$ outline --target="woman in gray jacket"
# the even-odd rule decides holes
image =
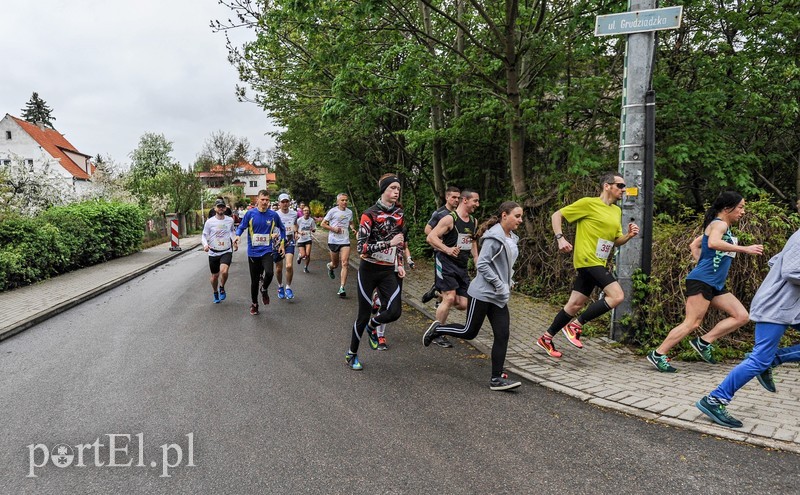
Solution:
[[[779,342],[788,326],[800,331],[800,231],[796,231],[789,239],[781,252],[774,256],[769,262],[770,270],[751,302],[750,319],[755,322],[755,346],[747,358],[734,368],[716,389],[696,403],[697,407],[714,421],[723,426],[734,428],[742,427],[743,423],[729,414],[726,408],[736,392],[753,378],[757,377],[762,386],[770,392],[776,392],[771,369],[783,363],[800,361],[800,344],[784,348],[779,348]]]
[[[508,390],[521,386],[520,382],[506,380],[503,376],[503,367],[508,346],[510,318],[507,304],[509,300],[513,273],[513,267],[518,255],[518,236],[512,232],[522,223],[522,208],[515,202],[508,201],[501,204],[497,214],[482,224],[476,234],[481,240],[480,254],[476,263],[477,275],[469,285],[468,294],[470,298],[465,326],[458,324],[441,325],[435,320],[423,335],[423,345],[427,347],[435,337],[442,335],[448,335],[468,340],[475,339],[486,317],[488,317],[494,334],[494,342],[492,348],[492,373],[490,383],[490,390]]]

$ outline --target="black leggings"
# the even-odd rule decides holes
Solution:
[[[260,257],[248,257],[250,277],[251,282],[250,287],[252,303],[257,304],[258,300],[259,285],[260,279],[263,273],[263,289],[265,292],[273,279],[274,271],[274,263],[272,253],[268,253]]]
[[[362,260],[357,274],[358,286],[358,298],[359,306],[357,318],[353,326],[350,348],[350,352],[357,353],[361,338],[368,323],[375,327],[381,324],[393,322],[400,318],[402,312],[400,279],[392,266],[379,265]],[[381,302],[380,312],[372,318],[373,292],[377,288]]]
[[[436,328],[436,334],[448,335],[471,341],[477,336],[487,315],[494,333],[494,340],[491,353],[492,361],[492,377],[501,377],[507,350],[510,332],[510,315],[507,304],[501,308],[494,304],[476,299],[470,298],[468,306],[468,311],[465,325],[458,324],[442,325]]]

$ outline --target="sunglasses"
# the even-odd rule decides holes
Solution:
[[[614,185],[619,189],[624,189],[626,188],[626,184],[624,183],[606,183],[610,185]]]

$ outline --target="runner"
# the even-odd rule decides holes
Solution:
[[[366,329],[371,347],[377,350],[379,343],[376,329],[379,325],[389,323],[398,319],[402,312],[400,280],[405,276],[402,250],[405,242],[403,209],[396,205],[401,190],[400,179],[393,174],[384,174],[379,180],[380,198],[375,204],[367,209],[361,216],[357,239],[357,248],[361,258],[360,266],[357,274],[359,307],[357,318],[353,325],[350,346],[345,357],[347,365],[354,370],[361,370],[362,366],[357,354],[361,338]],[[381,309],[375,317],[371,316],[373,305],[373,292],[377,289],[382,302]]]
[[[424,229],[425,236],[428,235],[443,217],[456,210],[460,202],[461,196],[461,192],[459,188],[450,185],[445,192],[445,204],[433,212],[429,220]],[[422,302],[426,303],[435,297],[437,292],[435,280],[435,275],[434,282],[431,287],[422,297]]]
[[[295,244],[298,236],[297,223],[298,220],[297,213],[289,208],[290,202],[290,196],[285,193],[279,194],[279,208],[277,212],[284,226],[286,233],[285,253],[283,257],[279,257],[275,259],[275,274],[278,284],[278,299],[294,299],[294,294],[291,285],[293,278],[293,265],[295,250]],[[283,277],[284,266],[286,274],[286,284],[284,288]]]
[[[670,364],[667,353],[687,335],[699,328],[710,306],[730,315],[716,324],[712,329],[702,336],[691,340],[690,344],[703,360],[711,364],[717,363],[712,354],[713,342],[746,324],[748,320],[748,312],[738,299],[724,287],[732,260],[737,253],[759,255],[763,253],[763,245],[739,246],[737,238],[731,234],[730,225],[739,221],[745,212],[745,201],[739,193],[732,191],[723,191],[705,213],[703,228],[705,232],[689,245],[693,256],[698,263],[686,278],[686,300],[685,319],[681,324],[672,329],[662,343],[647,355],[647,360],[660,371],[673,373],[678,370]]]
[[[257,196],[257,207],[248,210],[235,234],[234,246],[238,246],[241,234],[247,229],[248,235],[248,260],[251,284],[250,285],[252,303],[250,309],[250,315],[259,315],[258,294],[260,289],[263,304],[268,305],[270,301],[268,289],[274,275],[273,242],[278,241],[278,254],[283,254],[285,235],[285,229],[277,213],[269,208],[270,202],[269,191],[260,189]]]
[[[298,265],[305,261],[303,268],[304,273],[309,273],[309,267],[312,244],[312,233],[316,231],[316,223],[310,215],[310,208],[304,205],[301,217],[297,221],[299,236],[297,243],[298,255]]]
[[[560,253],[572,252],[573,247],[562,234],[562,219],[572,223],[577,222],[577,228],[573,264],[577,272],[570,297],[563,309],[558,313],[547,331],[535,343],[553,357],[558,358],[562,355],[552,343],[552,339],[560,329],[572,345],[583,348],[580,338],[583,324],[604,314],[620,304],[624,298],[624,290],[605,266],[614,248],[625,244],[639,232],[639,227],[634,222],[628,223],[628,234],[623,236],[621,226],[621,209],[615,204],[621,199],[626,186],[618,173],[608,173],[602,176],[600,184],[602,189],[600,197],[585,197],[555,212],[551,217],[553,229]],[[605,297],[589,305],[576,321],[571,321],[576,313],[585,305],[595,287],[601,288]]]
[[[470,283],[467,267],[470,256],[477,262],[478,256],[477,244],[472,241],[477,229],[477,222],[472,214],[480,204],[479,193],[466,189],[461,192],[461,200],[456,210],[443,217],[428,235],[426,240],[435,250],[435,286],[442,296],[442,300],[436,310],[436,323],[445,324],[452,306],[463,311],[467,309],[467,293]],[[452,347],[451,343],[447,343],[441,347]]]
[[[215,215],[205,222],[201,238],[204,251],[209,253],[209,265],[211,273],[210,279],[213,290],[213,302],[217,304],[226,299],[225,285],[228,275],[229,267],[232,261],[232,250],[238,250],[238,245],[234,242],[235,232],[232,218],[224,215],[226,207],[224,200],[218,199],[215,203]]]
[[[297,218],[299,219],[303,217],[303,212],[306,206],[305,202],[301,201],[302,202],[299,202],[297,209]]]
[[[321,226],[329,231],[328,245],[330,252],[330,261],[327,265],[328,275],[331,279],[335,279],[334,271],[341,263],[341,283],[337,294],[342,298],[346,297],[345,287],[348,273],[348,261],[350,250],[350,244],[349,231],[356,233],[353,220],[353,211],[347,208],[348,194],[340,193],[337,197],[337,205],[329,210],[322,221]]]
[[[750,319],[755,322],[755,345],[751,353],[727,375],[717,388],[696,402],[696,407],[720,425],[733,428],[743,427],[743,423],[729,414],[727,407],[738,390],[755,377],[766,390],[775,394],[776,388],[771,370],[780,364],[800,361],[800,343],[790,347],[779,348],[780,341],[787,327],[800,331],[800,307],[797,303],[800,298],[800,231],[796,231],[789,239],[782,250],[769,261],[770,271],[753,298],[750,309]]]
[[[378,344],[376,349],[382,351],[388,350],[388,344],[385,336],[386,324],[382,322],[376,329]],[[381,309],[381,302],[377,288],[373,293],[372,317],[375,317]],[[410,251],[408,247],[408,243],[405,243],[404,252],[406,260],[405,266],[410,269],[414,270],[415,264],[411,257]],[[403,279],[399,280],[401,292],[402,292]],[[406,228],[403,236],[407,238],[407,230]],[[452,346],[449,342],[445,341],[451,348]],[[383,310],[385,311],[388,309],[384,307]]]
[[[501,204],[497,214],[482,224],[477,232],[477,237],[481,237],[481,249],[476,263],[477,275],[469,286],[469,307],[465,325],[457,324],[441,325],[435,319],[423,335],[423,345],[427,347],[437,335],[445,334],[469,340],[473,339],[477,336],[484,321],[488,316],[494,336],[492,348],[492,367],[489,388],[496,391],[515,389],[522,384],[518,381],[510,381],[504,378],[503,367],[506,355],[510,333],[510,316],[508,305],[513,278],[513,266],[518,256],[518,237],[514,232],[522,222],[522,208],[515,202],[508,201]]]

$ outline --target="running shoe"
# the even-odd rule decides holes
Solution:
[[[776,393],[777,391],[774,380],[772,371],[773,367],[771,366],[758,375],[756,377],[759,383],[769,392]],[[745,354],[745,358],[750,358],[750,353]]]
[[[445,348],[452,348],[453,344],[448,340],[446,335],[438,335],[432,339],[432,342],[440,347]]]
[[[301,263],[304,258],[304,256],[299,256],[297,260],[297,264],[301,264]]]
[[[281,299],[285,299],[286,297],[284,287],[280,286],[277,290],[278,298]]]
[[[309,270],[307,266],[303,268],[303,272],[305,273],[309,273]]]
[[[562,332],[570,343],[576,347],[582,349],[583,345],[580,340],[580,338],[582,331],[582,325],[576,321],[568,323],[565,327],[562,328]]]
[[[536,341],[536,345],[543,349],[546,353],[552,357],[556,358],[560,358],[562,355],[562,353],[556,350],[556,349],[552,342],[552,339],[545,340],[544,335]]]
[[[368,335],[369,340],[369,344],[372,349],[375,350],[378,348],[379,342],[376,329],[372,329],[368,324],[364,332]]]
[[[704,361],[710,364],[716,364],[717,362],[713,357],[712,352],[713,348],[713,344],[706,344],[702,342],[699,337],[691,340],[690,343],[691,347],[697,352]]]
[[[292,289],[287,287],[285,290],[285,293],[286,299],[293,299],[294,297],[294,295]]]
[[[377,350],[383,351],[388,350],[388,347],[385,336],[379,336],[378,339],[378,343]]]
[[[267,305],[270,303],[270,298],[267,291],[266,290],[262,290],[261,292],[263,305],[264,304]]]
[[[712,397],[708,396],[705,396],[695,403],[697,408],[708,416],[715,422],[720,425],[731,428],[739,428],[743,426],[743,423],[729,414],[725,405]]]
[[[674,373],[679,371],[671,365],[669,359],[666,355],[662,355],[657,357],[655,354],[655,349],[647,354],[647,360],[660,371],[663,372]]]
[[[326,264],[326,265],[328,272],[328,274],[329,278],[334,279],[335,277],[334,271],[330,263],[330,262]]]
[[[259,311],[258,304],[254,303],[250,305],[250,314],[253,315],[258,315],[259,313]]]
[[[494,377],[490,379],[489,389],[495,391],[501,391],[510,390],[521,386],[521,382],[517,381],[512,381],[499,377]]]
[[[435,284],[431,286],[431,287],[427,292],[422,295],[421,300],[424,304],[428,302],[435,297],[437,290]]]
[[[340,286],[339,291],[338,289],[337,295],[341,298],[346,298],[346,292],[344,288],[345,287]]]
[[[213,303],[216,304],[220,303],[221,300],[219,296],[218,292],[214,292],[213,295]]]
[[[363,367],[358,358],[358,355],[348,351],[345,356],[346,364],[353,370],[362,370]]]
[[[224,288],[225,287],[220,286],[219,289],[219,297],[220,301],[222,301],[226,299],[226,292]]]
[[[438,336],[436,332],[436,328],[440,326],[440,323],[435,319],[430,325],[423,335],[423,344],[425,347],[429,347],[434,338]]]

